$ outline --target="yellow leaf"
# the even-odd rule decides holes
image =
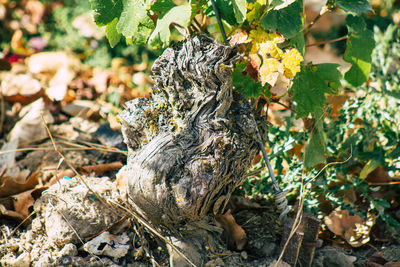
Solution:
[[[303,57],[301,55],[297,49],[293,48],[286,51],[285,52],[282,56],[282,62],[285,68],[285,70],[284,74],[287,78],[291,78],[295,76],[297,72],[300,72],[300,62],[304,61]]]
[[[268,59],[264,59],[263,64],[259,70],[260,78],[261,81],[263,86],[267,83],[271,85],[272,86],[274,86],[280,74],[284,72],[284,67],[282,63],[278,60],[274,58],[266,58]]]

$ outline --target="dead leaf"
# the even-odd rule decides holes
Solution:
[[[340,110],[349,97],[346,95],[340,94],[342,95],[327,95],[328,102],[331,108],[331,112],[330,114],[332,118],[332,120],[337,120],[337,119],[340,114]]]
[[[29,208],[33,206],[35,200],[34,199],[31,194],[33,190],[33,189],[18,194],[13,196],[14,211],[20,214],[24,217],[28,217],[30,213]]]
[[[37,171],[30,175],[28,179],[22,183],[15,181],[15,177],[0,177],[0,197],[3,197],[12,196],[33,188],[39,183],[39,171]]]
[[[25,219],[26,218],[17,212],[10,210],[9,210],[4,206],[1,203],[0,205],[0,213],[1,217],[4,216],[6,216],[21,221]]]
[[[370,241],[369,234],[372,227],[375,223],[375,215],[369,213],[366,219],[361,218],[359,215],[355,214],[350,216],[348,210],[342,210],[338,207],[327,217],[325,217],[324,221],[330,231],[337,235],[342,236],[347,242],[349,244],[354,247],[358,247]]]
[[[293,157],[295,155],[297,158],[302,159],[302,152],[304,148],[304,145],[302,144],[295,144],[293,148],[288,151],[290,156]]]
[[[261,58],[257,55],[259,54],[249,54],[248,64],[246,68],[246,71],[249,76],[255,81],[259,81],[259,70],[261,63]]]
[[[43,98],[39,98],[39,99],[27,106],[22,109],[19,114],[20,119],[15,125],[8,136],[8,140],[29,141],[38,139],[43,138],[48,136],[46,129],[43,124],[41,116],[42,114],[47,123],[53,123],[54,119],[49,110],[45,105]]]
[[[92,165],[88,166],[84,166],[80,168],[81,172],[84,174],[89,174],[93,172],[100,176],[101,175],[108,171],[113,170],[119,169],[123,167],[123,164],[119,161],[117,162],[110,163],[104,164]]]
[[[234,46],[232,45],[237,45],[247,43],[251,41],[249,39],[248,41],[248,36],[247,32],[244,31],[240,29],[238,30],[237,30],[235,34],[231,37],[229,41],[229,45]]]
[[[66,94],[68,85],[76,75],[81,68],[81,63],[79,59],[74,55],[63,52],[41,52],[33,55],[27,59],[28,70],[32,73],[45,73],[50,75],[50,80],[48,83],[49,87],[46,89],[46,93],[49,98],[53,100],[59,101],[63,100]]]
[[[15,102],[19,102],[23,105],[29,104],[44,94],[41,89],[41,85],[39,81],[35,79],[31,76],[27,74],[16,74],[10,72],[0,76],[2,80],[1,85],[1,93],[3,94],[5,101],[13,103]]]
[[[228,247],[229,249],[242,250],[243,250],[247,242],[247,237],[245,232],[242,227],[237,224],[234,218],[231,213],[231,212],[230,208],[225,214],[221,215],[219,214],[215,215],[216,220],[221,224],[224,230],[227,239]]]
[[[379,165],[377,168],[370,173],[368,175],[366,179],[367,182],[372,183],[384,183],[388,182],[390,177],[389,177],[388,173],[382,165]]]

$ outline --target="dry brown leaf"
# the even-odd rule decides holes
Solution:
[[[3,95],[5,101],[13,103],[15,102],[19,102],[23,105],[29,104],[38,98],[43,95],[43,91],[41,90],[41,86],[39,81],[27,74],[17,74],[9,72],[1,75],[1,92]]]
[[[83,174],[89,174],[93,172],[97,173],[95,174],[101,176],[102,175],[106,172],[112,170],[120,169],[124,166],[123,165],[119,160],[118,162],[114,162],[105,164],[101,164],[86,166],[81,167],[80,169]]]
[[[34,199],[31,194],[33,190],[33,189],[26,191],[13,196],[14,211],[20,214],[24,217],[26,218],[30,213],[29,208],[33,206],[35,200]]]
[[[300,159],[302,159],[302,153],[304,146],[303,144],[295,144],[295,146],[291,149],[288,151],[291,157],[295,156],[294,155]]]
[[[375,214],[368,214],[366,219],[361,218],[359,215],[355,214],[351,216],[347,210],[342,210],[338,207],[327,217],[325,217],[324,221],[330,231],[331,231],[337,235],[342,236],[347,242],[349,244],[354,247],[358,247],[368,242],[369,242],[369,233],[372,227],[375,223]]]
[[[255,81],[259,81],[259,70],[261,63],[261,58],[257,55],[259,54],[251,54],[249,55],[248,64],[246,68],[246,71],[251,78]]]
[[[5,197],[14,195],[25,191],[34,188],[39,182],[39,171],[36,171],[25,181],[22,183],[16,182],[14,177],[1,177],[0,180],[1,185],[0,186],[0,197]]]
[[[228,247],[229,249],[242,250],[243,250],[247,242],[247,237],[245,232],[242,227],[237,224],[234,218],[231,213],[231,212],[230,208],[225,214],[221,215],[220,214],[216,215],[215,216],[216,220],[221,224],[224,230],[227,239]]]
[[[340,114],[340,110],[349,97],[346,95],[327,95],[328,101],[329,104],[331,108],[331,112],[332,120],[337,120],[337,119]]]
[[[6,207],[1,204],[0,205],[0,216],[6,216],[21,221],[25,219],[25,217],[17,212],[7,209]]]
[[[372,183],[384,183],[388,182],[390,177],[385,169],[382,165],[379,165],[375,170],[368,174],[366,181]]]

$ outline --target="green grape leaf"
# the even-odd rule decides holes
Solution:
[[[346,43],[346,48],[344,56],[344,60],[352,64],[350,70],[345,73],[345,78],[348,82],[354,86],[359,86],[368,80],[370,69],[371,71],[371,57],[373,50],[375,47],[375,42],[373,32],[366,28],[366,24],[363,18],[355,16],[349,15],[346,19],[346,23],[348,28],[349,36]]]
[[[117,18],[120,16],[122,9],[122,0],[89,0],[90,4],[91,4],[91,8],[94,12],[94,17],[95,21],[98,26],[105,26],[115,18]]]
[[[324,64],[312,65],[310,64],[303,67],[300,73],[295,76],[291,90],[293,96],[293,100],[297,103],[297,118],[308,116],[309,113],[314,113],[319,107],[323,107],[325,105],[326,101],[325,93],[336,94],[340,85],[341,74],[337,69],[340,65],[331,63],[326,63]]]
[[[106,34],[106,36],[108,40],[110,45],[112,48],[116,46],[119,42],[121,37],[121,34],[117,31],[116,27],[118,20],[118,18],[114,18],[113,20],[106,25],[106,30],[105,28]]]
[[[157,0],[159,1],[155,1],[153,5],[151,6],[151,10],[155,12],[160,12],[161,14],[165,14],[166,12],[167,11],[171,9],[177,5],[170,0]]]
[[[300,32],[298,33],[290,39],[290,44],[300,52],[303,57],[304,57],[305,53],[305,41],[303,32]]]
[[[327,152],[327,146],[326,137],[323,127],[324,113],[322,108],[318,108],[313,116],[314,122],[314,126],[311,133],[311,136],[307,143],[305,147],[304,161],[304,165],[306,169],[312,168],[318,164],[324,163],[326,159],[325,156]]]
[[[182,27],[186,27],[190,24],[191,18],[191,5],[179,5],[181,6],[176,6],[165,12],[163,16],[160,16],[157,22],[156,28],[154,30],[150,35],[149,42],[153,47],[157,48],[163,45],[169,45],[170,36],[171,32],[169,26],[173,23],[177,24]]]
[[[138,35],[139,26],[145,27],[151,29],[154,27],[152,20],[148,17],[145,3],[140,0],[123,0],[123,8],[119,20],[117,24],[117,31],[126,37],[133,37],[134,40],[137,33]]]
[[[217,7],[220,14],[220,17],[225,20],[228,24],[233,25],[237,24],[236,23],[236,18],[234,8],[231,0],[216,0],[215,2]]]
[[[268,85],[263,87],[260,82],[256,82],[248,75],[244,75],[243,72],[246,68],[248,63],[246,61],[245,63],[237,64],[232,74],[232,82],[234,87],[247,98],[253,98],[251,97],[257,98],[261,94],[266,94],[264,93],[267,92]]]
[[[336,5],[343,10],[347,12],[350,12],[358,14],[366,13],[374,10],[372,8],[371,6],[367,0],[335,0]]]
[[[301,15],[303,11],[302,6],[299,2],[300,1],[296,1],[284,8],[277,10],[272,10],[262,16],[261,21],[261,26],[265,29],[273,32],[277,31],[281,33],[286,39],[290,39],[303,29],[303,20]]]
[[[236,22],[240,24],[244,22],[246,18],[246,14],[247,10],[246,5],[246,0],[234,0],[232,1],[233,5],[234,14],[236,21]]]

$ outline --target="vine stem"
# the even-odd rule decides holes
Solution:
[[[273,185],[274,188],[276,192],[281,192],[281,191],[278,185],[271,165],[263,143],[262,140],[257,124],[256,125],[255,129],[256,131],[257,137],[257,141],[260,147],[266,166],[267,164],[268,171],[272,181]]]
[[[310,23],[304,30],[303,33],[303,35],[307,35],[314,24],[324,15],[330,11],[330,9],[325,5],[324,5],[320,12]]]
[[[228,45],[227,38],[224,27],[223,26],[219,12],[219,11],[216,5],[215,0],[211,0],[214,12],[220,29],[225,45]]]
[[[342,36],[342,37],[331,40],[323,41],[310,44],[306,45],[306,47],[316,46],[332,43],[347,39],[350,37],[348,36]]]

